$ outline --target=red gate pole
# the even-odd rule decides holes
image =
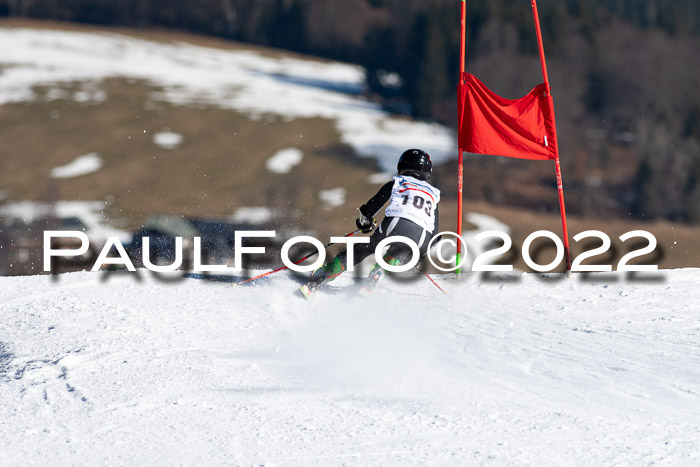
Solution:
[[[457,226],[457,234],[461,239],[462,233],[463,199],[463,152],[461,148],[458,148],[458,204],[457,209],[458,213]],[[461,0],[461,30],[460,63],[460,70],[459,83],[464,84],[463,74],[465,71],[465,54],[466,32],[466,0]],[[462,256],[462,243],[459,238],[457,242],[456,267],[460,265]],[[456,269],[457,274],[461,274],[461,266]]]
[[[568,273],[571,269],[571,259],[565,208],[563,187],[559,155],[558,144],[556,150],[555,164],[560,210],[562,222],[565,255],[566,261],[566,270]],[[551,94],[547,71],[542,38],[536,0],[531,0],[533,14],[537,37],[541,65],[544,82],[547,92]],[[556,124],[554,127],[556,132]]]

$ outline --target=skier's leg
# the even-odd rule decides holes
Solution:
[[[307,283],[302,287],[307,289],[310,293],[314,291],[319,287],[325,283],[333,280],[345,271],[346,267],[345,258],[341,258],[341,255],[338,255],[332,259],[313,271]]]
[[[347,268],[347,250],[344,250],[332,259],[314,271],[305,286],[312,292],[324,284],[333,280],[342,274]],[[361,244],[353,244],[353,264],[357,265],[369,256],[374,253],[376,246],[384,237],[381,227],[370,237],[370,242]]]
[[[387,230],[388,236],[404,236],[414,241],[419,249],[419,253],[421,260],[427,253],[427,247],[433,235],[418,225],[405,219],[393,218],[389,227]],[[412,258],[413,252],[410,246],[400,242],[396,242],[391,244],[383,256],[384,261],[391,266],[397,266],[408,263]],[[386,272],[376,263],[370,271],[370,277],[376,284]]]
[[[383,259],[385,263],[391,266],[399,266],[408,263],[412,256],[412,249],[406,245],[400,244],[392,244],[383,256]],[[378,263],[375,263],[370,270],[368,278],[375,286],[383,277],[383,276],[389,272],[384,270]]]

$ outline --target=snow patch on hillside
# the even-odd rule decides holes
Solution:
[[[168,130],[164,130],[158,132],[153,135],[153,142],[157,145],[163,148],[168,149],[175,149],[182,143],[184,139],[182,135],[178,133]]]
[[[99,154],[95,152],[91,152],[91,153],[81,156],[69,163],[55,168],[50,171],[50,176],[53,178],[72,178],[81,176],[95,172],[102,168],[103,162]]]
[[[374,174],[373,174],[368,177],[367,182],[373,184],[384,184],[391,180],[395,173],[379,172]]]
[[[257,224],[263,224],[271,221],[276,218],[279,214],[278,210],[267,207],[242,207],[237,209],[231,218],[234,222]]]
[[[106,241],[108,237],[114,236],[119,238],[122,242],[130,241],[132,236],[130,232],[110,227],[104,211],[107,206],[107,202],[97,201],[58,201],[52,204],[39,202],[22,201],[9,203],[0,207],[0,216],[18,219],[28,223],[38,219],[45,218],[50,215],[54,215],[60,218],[76,217],[82,221],[87,228],[87,234],[91,240],[100,243]]]
[[[300,164],[303,158],[303,154],[299,149],[293,148],[287,148],[279,151],[267,160],[266,167],[271,172],[279,174],[285,174],[290,172],[292,168]]]
[[[321,190],[318,195],[320,200],[330,207],[338,207],[344,205],[346,201],[346,197],[347,191],[345,188],[333,188],[335,189]]]

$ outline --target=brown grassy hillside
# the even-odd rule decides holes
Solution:
[[[300,119],[289,121],[272,118],[256,121],[233,111],[204,106],[176,106],[154,100],[152,84],[115,78],[98,83],[107,96],[105,101],[80,103],[67,99],[47,100],[48,88],[37,88],[35,102],[0,106],[0,187],[9,200],[45,200],[48,196],[64,200],[107,200],[107,212],[115,225],[128,230],[137,229],[150,213],[211,217],[228,217],[241,207],[260,206],[277,208],[295,213],[288,221],[296,227],[313,230],[321,240],[353,230],[356,209],[380,187],[367,179],[379,169],[374,162],[356,157],[351,149],[341,143],[332,122],[321,119]],[[536,207],[557,205],[553,179],[546,181],[548,167],[526,165],[512,177],[497,179],[499,165],[517,162],[499,158],[484,175],[475,170],[467,174],[465,210],[490,214],[512,227],[512,236],[518,249],[527,234],[544,228],[559,233],[561,228],[556,212],[540,213]],[[659,239],[658,260],[661,267],[700,267],[700,229],[679,225],[570,218],[570,235],[595,228],[610,234],[621,253],[624,249],[616,237],[629,230],[649,229]],[[441,230],[456,230],[455,161],[436,168],[436,181],[446,196],[441,208]],[[49,170],[90,152],[98,152],[104,161],[102,170],[79,178],[51,180]],[[304,160],[287,174],[272,174],[264,164],[278,149],[296,147],[304,152]],[[238,48],[242,45],[158,31],[128,33],[150,39],[194,42],[199,45]],[[175,149],[164,149],[153,143],[153,134],[166,128],[182,135],[185,141]],[[325,206],[317,196],[321,189],[346,188],[346,205],[335,208]],[[509,198],[511,207],[494,207],[486,203],[469,201],[470,191],[487,190],[501,202]],[[541,206],[522,207],[517,196],[527,190],[531,199],[543,199]],[[80,82],[60,86],[68,95],[80,87]],[[524,267],[517,254],[514,264]],[[574,254],[582,249],[574,244]]]

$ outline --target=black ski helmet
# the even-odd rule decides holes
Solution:
[[[432,164],[430,156],[425,151],[418,149],[409,149],[402,153],[397,166],[398,174],[411,176],[429,182],[432,170]]]

